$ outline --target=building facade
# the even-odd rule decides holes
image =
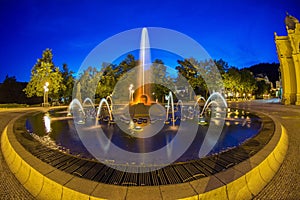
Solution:
[[[299,20],[292,16],[288,14],[285,19],[285,23],[287,31],[287,36],[278,36],[276,32],[274,34],[278,57],[280,63],[280,67],[282,83],[282,103],[286,105],[293,104],[300,105],[300,25]]]

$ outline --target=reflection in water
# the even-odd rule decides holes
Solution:
[[[156,151],[167,145],[167,154],[170,155],[178,145],[182,145],[182,141],[177,140],[170,145],[176,135],[179,126],[171,126],[165,125],[161,131],[149,138],[136,138],[125,133],[116,125],[112,126],[103,121],[101,125],[95,126],[94,119],[88,120],[87,118],[85,126],[81,125],[86,133],[84,136],[91,139],[91,144],[93,144],[96,139],[99,146],[106,151],[107,153],[112,143],[122,149],[135,153]],[[80,138],[75,128],[74,120],[70,117],[65,117],[65,113],[50,110],[49,113],[42,113],[28,117],[26,124],[27,129],[31,132],[34,138],[47,146],[67,152],[82,157],[93,159],[94,157],[90,154],[82,143]],[[258,133],[261,128],[262,122],[258,117],[250,113],[231,109],[227,114],[227,115],[221,136],[217,143],[208,155],[219,153],[235,147],[241,144],[250,138],[254,137]],[[198,134],[193,142],[187,150],[177,161],[185,161],[198,158],[199,147],[200,148],[208,129],[208,125],[202,125],[200,124],[198,128]],[[91,134],[101,127],[109,141],[108,143],[104,143],[97,133],[95,137]],[[218,124],[218,118],[213,118],[205,121],[208,123]],[[174,113],[177,116],[181,109]],[[136,125],[132,121],[131,123],[132,127]],[[185,134],[190,134],[187,130]],[[102,159],[109,159],[109,154],[107,158]],[[127,126],[130,126],[130,122]]]
[[[46,133],[50,133],[51,131],[51,119],[49,113],[48,112],[46,113],[45,114],[43,118],[44,120],[45,130],[46,128]]]

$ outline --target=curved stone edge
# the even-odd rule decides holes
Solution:
[[[216,174],[212,176],[181,184],[153,186],[130,187],[109,185],[92,181],[77,177],[59,170],[41,161],[26,151],[22,145],[17,140],[13,131],[13,125],[16,120],[12,120],[3,131],[1,139],[1,148],[4,157],[11,171],[25,188],[37,199],[150,199],[246,199],[250,199],[261,191],[273,177],[279,168],[284,159],[288,146],[288,137],[285,128],[275,119],[270,116],[275,124],[275,131],[273,136],[263,149],[249,159],[238,164],[233,167]]]
[[[266,115],[271,118],[275,124],[275,131],[273,136],[269,142],[258,152],[250,158],[228,169],[213,175],[209,177],[205,177],[185,184],[185,187],[180,186],[184,184],[174,185],[160,186],[162,195],[164,199],[230,199],[251,199],[255,196],[269,183],[276,173],[284,160],[288,147],[288,136],[285,128],[272,116]],[[189,189],[188,184],[192,187],[193,191]]]

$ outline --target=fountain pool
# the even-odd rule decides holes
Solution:
[[[85,158],[94,159],[94,157],[85,147],[77,133],[73,118],[67,115],[68,111],[64,110],[51,110],[46,113],[39,113],[28,117],[26,124],[27,130],[38,140],[45,145],[51,148],[57,149],[70,154]],[[172,141],[177,145],[180,145],[181,141],[174,141],[178,128],[183,118],[181,112],[188,109],[177,107],[176,105],[174,115],[176,119],[174,128],[171,123],[167,124],[165,123],[161,130],[153,137],[141,138],[126,133],[116,124],[113,125],[109,124],[109,114],[103,114],[103,119],[98,121],[107,138],[115,145],[124,150],[136,153],[144,153],[159,150]],[[207,156],[229,150],[238,146],[256,135],[261,129],[262,123],[259,117],[243,110],[232,109],[228,109],[222,132],[217,142]],[[209,124],[218,122],[211,120],[207,120],[207,115],[202,118],[208,122],[204,125],[199,124],[196,136],[189,147],[175,162],[183,162],[191,160],[199,159],[198,153],[207,132]],[[134,118],[130,123],[125,123],[128,127],[132,126],[141,127],[148,125],[151,126],[150,119],[144,118]],[[76,124],[80,126],[94,126],[95,122],[95,118],[87,118],[84,124]],[[111,158],[109,156],[103,157],[103,161]],[[118,163],[126,162],[126,159],[117,161]],[[139,134],[138,130],[131,134]],[[171,112],[169,120],[172,120],[172,114]],[[156,119],[164,121],[164,117],[161,119]]]
[[[99,81],[96,77],[88,78],[96,81],[87,81],[79,78],[73,91],[73,99],[67,110],[51,110],[47,113],[42,113],[29,117],[27,121],[27,128],[38,141],[50,147],[81,157],[97,160],[106,164],[109,159],[109,167],[124,166],[121,170],[136,173],[136,166],[149,166],[149,170],[143,167],[142,172],[152,171],[177,162],[184,162],[194,160],[223,152],[236,147],[253,137],[261,130],[262,122],[258,117],[242,110],[232,110],[227,108],[227,103],[222,94],[222,79],[213,61],[205,50],[193,40],[179,33],[165,29],[144,28],[137,30],[130,31],[109,39],[110,43],[103,42],[90,53],[81,66],[82,70],[89,66],[97,66],[101,63],[107,62],[112,63],[114,59],[127,52],[126,46],[123,42],[132,37],[126,38],[131,34],[140,33],[140,46],[135,46],[139,43],[132,43],[140,52],[138,65],[126,72],[118,79],[110,95],[95,103],[95,92],[80,88],[97,88]],[[154,72],[160,67],[153,65],[151,58],[151,49],[161,49],[171,52],[178,52],[180,57],[189,59],[190,64],[197,75],[202,77],[205,82],[207,90],[210,95],[207,100],[200,96],[195,103],[196,94],[186,78],[181,74],[165,66],[161,66],[174,76],[167,81],[163,78],[157,78],[158,74]],[[154,85],[160,85],[165,87],[164,92],[158,90],[159,96],[165,95],[165,99],[160,101],[154,99]],[[164,43],[162,37],[177,39],[172,43]],[[109,45],[110,51],[109,55],[104,53]],[[151,37],[151,47],[149,35],[158,37]],[[182,43],[177,41],[182,39]],[[116,48],[113,44],[118,44]]]

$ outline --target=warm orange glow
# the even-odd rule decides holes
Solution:
[[[150,85],[148,84],[144,86],[144,92],[145,92],[143,95],[143,88],[141,87],[137,88],[135,92],[134,93],[134,101],[131,103],[134,104],[143,103],[145,105],[151,105],[152,101],[150,95],[147,94],[150,94]]]

